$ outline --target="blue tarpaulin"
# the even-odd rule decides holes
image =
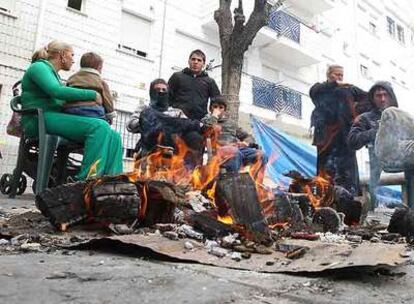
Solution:
[[[302,143],[292,137],[277,129],[264,123],[256,118],[252,117],[253,132],[256,140],[269,158],[269,163],[267,169],[267,176],[279,184],[286,186],[290,183],[291,179],[282,175],[282,173],[292,170],[296,170],[306,177],[312,177],[316,175],[316,147]]]
[[[272,181],[281,186],[288,186],[291,180],[290,178],[283,176],[283,173],[292,170],[296,170],[306,177],[312,177],[316,175],[316,148],[311,145],[303,143],[272,126],[266,124],[254,117],[252,117],[253,134],[257,142],[262,148],[269,158],[266,174]],[[401,201],[401,191],[393,187],[379,187],[378,192],[378,198],[384,202]]]

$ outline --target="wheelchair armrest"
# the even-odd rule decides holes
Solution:
[[[10,106],[13,112],[21,114],[29,114],[34,115],[39,114],[39,110],[42,110],[38,108],[34,108],[22,109],[21,107],[22,105],[21,100],[21,96],[16,96],[14,97],[13,97],[10,103]]]
[[[21,114],[30,114],[34,115],[38,114],[38,110],[37,108],[21,109],[13,109],[12,107],[13,112]]]

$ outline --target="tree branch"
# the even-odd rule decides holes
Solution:
[[[284,0],[278,0],[273,6],[266,1],[268,0],[255,0],[254,9],[245,27],[245,34],[241,43],[242,51],[246,51],[250,44],[251,44],[257,33],[262,27],[268,24],[268,21],[271,10],[276,9],[283,5]]]
[[[223,49],[229,44],[231,33],[232,35],[233,29],[233,28],[231,12],[230,8],[232,0],[220,0],[220,4],[218,9],[214,12],[214,18],[217,24],[218,24],[220,41]]]
[[[243,10],[243,1],[241,0],[239,0],[239,4],[237,8],[234,9],[234,24],[233,35],[237,35],[242,33],[244,29],[245,18]]]

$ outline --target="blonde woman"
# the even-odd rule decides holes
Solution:
[[[93,90],[80,89],[67,87],[63,85],[58,74],[60,70],[69,71],[72,65],[74,53],[72,48],[69,44],[58,41],[53,41],[45,47],[35,52],[32,58],[32,63],[24,75],[22,82],[22,103],[23,109],[30,108],[42,108],[45,113],[46,128],[48,133],[62,136],[73,141],[85,144],[84,155],[80,171],[75,178],[79,180],[102,175],[114,175],[122,172],[122,148],[120,135],[109,127],[107,122],[100,119],[61,113],[63,104],[78,101],[89,101],[93,100],[102,103],[101,96]],[[32,115],[23,115],[22,120],[22,125],[27,137],[37,137],[37,118]]]

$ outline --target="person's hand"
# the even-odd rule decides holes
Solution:
[[[101,94],[97,92],[96,93],[96,97],[95,102],[100,105],[104,104],[103,103],[103,100]]]

